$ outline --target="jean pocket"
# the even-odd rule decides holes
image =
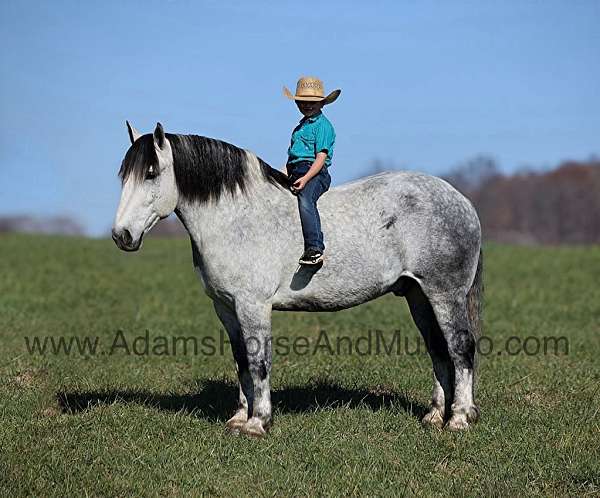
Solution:
[[[319,176],[320,180],[323,187],[323,192],[329,190],[331,182],[331,177],[327,170],[323,171],[319,174]]]
[[[319,191],[320,189],[320,195],[328,191],[329,190],[330,182],[325,178],[319,178],[319,182],[320,186]]]

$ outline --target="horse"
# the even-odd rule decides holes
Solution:
[[[480,222],[472,203],[443,179],[417,172],[402,171],[381,173],[332,188],[318,200],[326,247],[324,265],[300,266],[297,258],[304,248],[296,196],[290,191],[287,175],[269,166],[253,153],[220,140],[194,135],[169,134],[158,122],[153,133],[142,135],[127,121],[130,144],[119,169],[122,191],[111,237],[122,251],[138,251],[145,236],[159,220],[175,212],[188,232],[192,247],[193,265],[229,337],[239,382],[238,408],[225,425],[231,432],[263,437],[272,425],[270,377],[272,359],[271,336],[271,311],[333,311],[350,308],[388,293],[406,297],[413,320],[423,337],[433,364],[433,391],[429,410],[422,419],[424,425],[456,431],[467,429],[479,419],[480,411],[474,400],[474,381],[476,365],[476,344],[482,325],[483,271]]]

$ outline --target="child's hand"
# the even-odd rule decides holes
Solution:
[[[299,191],[303,189],[305,186],[307,182],[307,180],[304,176],[295,181],[292,187],[295,191]]]

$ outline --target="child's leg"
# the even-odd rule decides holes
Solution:
[[[312,178],[298,194],[298,202],[304,240],[304,249],[313,248],[323,252],[325,248],[321,228],[320,218],[317,207],[317,201],[320,196],[329,189],[330,181],[330,177],[328,172],[322,170],[319,174]]]

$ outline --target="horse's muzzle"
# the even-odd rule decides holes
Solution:
[[[132,251],[136,251],[140,248],[142,240],[142,236],[135,242],[128,229],[115,230],[113,227],[112,234],[112,238],[115,243],[119,249],[130,252]]]

